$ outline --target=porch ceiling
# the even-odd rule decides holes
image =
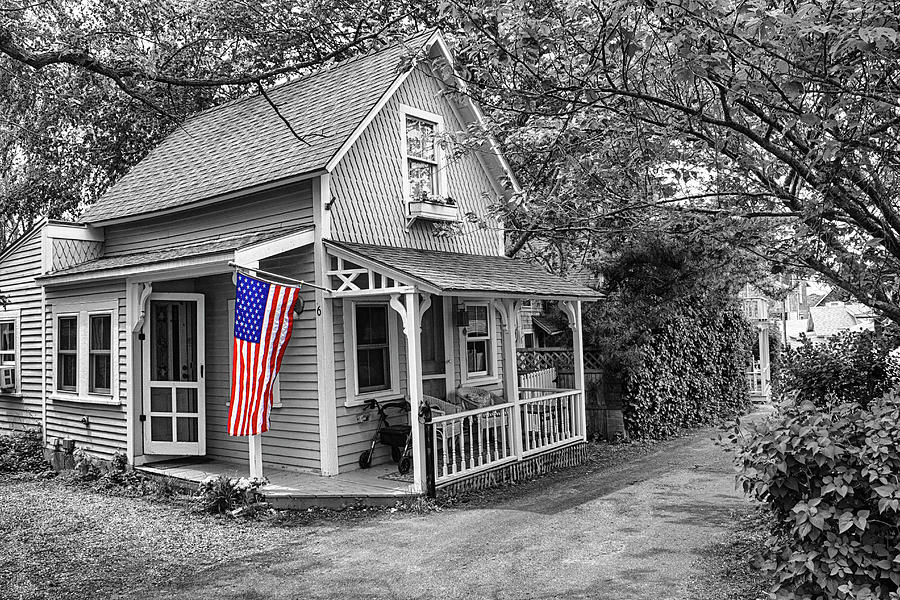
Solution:
[[[38,279],[38,283],[45,285],[63,284],[84,279],[98,279],[127,276],[135,272],[153,271],[177,264],[186,266],[194,262],[227,262],[235,259],[236,254],[244,250],[258,248],[280,239],[292,238],[299,234],[314,231],[311,227],[300,228],[252,231],[228,236],[221,236],[200,242],[155,248],[133,253],[106,256],[65,269],[51,273]]]
[[[408,285],[416,285],[424,290],[442,295],[593,300],[603,297],[598,291],[549,273],[536,265],[502,256],[489,256],[381,246],[355,243],[327,241],[326,245],[338,254],[346,254],[355,262],[373,270],[384,272]]]

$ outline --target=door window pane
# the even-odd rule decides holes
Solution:
[[[150,394],[150,406],[151,412],[155,413],[162,412],[167,413],[172,412],[172,394],[170,388],[155,388],[151,387]]]
[[[151,416],[151,441],[168,442],[173,441],[173,434],[172,417],[163,417]]]
[[[161,301],[155,300],[150,302],[150,338],[151,380],[156,381],[197,381],[197,349],[196,345],[197,319],[197,304],[192,301]]]
[[[198,418],[194,417],[177,417],[176,424],[177,442],[198,442]]]
[[[178,413],[198,413],[198,405],[197,390],[189,388],[176,388],[176,409]]]
[[[446,359],[444,349],[444,324],[442,298],[438,296],[432,296],[432,306],[423,315],[421,339],[422,353],[423,374],[430,375],[446,373]]]

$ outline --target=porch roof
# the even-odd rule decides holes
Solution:
[[[538,297],[546,298],[595,300],[603,297],[597,291],[550,273],[531,263],[502,256],[477,255],[334,241],[326,241],[327,247],[350,255],[353,261],[371,268],[376,271],[383,270],[405,283],[421,286],[424,290],[443,295],[473,296]]]
[[[76,281],[82,278],[115,277],[130,275],[133,270],[140,272],[154,270],[154,266],[164,266],[177,260],[183,263],[192,259],[207,259],[203,262],[226,262],[235,259],[235,254],[247,248],[254,247],[283,238],[314,231],[312,227],[258,230],[227,236],[222,236],[193,243],[160,247],[137,252],[103,257],[51,273],[36,279],[39,283],[47,285]]]

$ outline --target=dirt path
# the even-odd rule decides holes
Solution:
[[[485,598],[510,599],[575,598],[663,600],[691,598],[689,583],[703,575],[696,570],[698,552],[722,539],[735,515],[748,512],[750,506],[735,489],[731,466],[725,453],[711,442],[712,430],[661,444],[651,453],[624,464],[565,474],[537,481],[499,501],[418,516],[389,516],[351,526],[341,525],[285,531],[288,542],[277,548],[198,573],[195,578],[151,595],[144,591],[133,597],[242,599],[319,598]]]

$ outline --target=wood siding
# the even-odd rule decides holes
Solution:
[[[315,470],[319,469],[318,410],[316,366],[315,300],[312,287],[301,290],[305,308],[295,323],[291,341],[286,351],[280,375],[281,406],[272,409],[270,430],[263,436],[263,457],[265,465],[271,467]],[[194,290],[205,295],[206,307],[206,365],[207,455],[214,458],[243,462],[248,461],[248,441],[246,437],[232,437],[227,434],[227,421],[230,396],[230,379],[229,348],[231,344],[228,302],[236,297],[231,275],[219,275],[197,279]],[[312,280],[314,276],[312,246],[261,261],[260,268],[300,279]]]
[[[189,244],[213,240],[217,237],[264,229],[270,231],[282,228],[288,230],[313,225],[311,181],[209,206],[178,214],[142,220],[138,222],[105,227],[105,257],[182,244]]]
[[[424,67],[417,67],[373,120],[335,169],[331,179],[333,234],[335,240],[478,254],[496,255],[500,253],[498,231],[483,230],[472,224],[461,223],[461,234],[442,237],[435,236],[433,224],[421,220],[406,228],[406,206],[402,191],[401,104],[442,115],[447,133],[466,129],[455,116],[448,98],[442,95],[438,82],[424,71]],[[470,211],[482,215],[496,195],[491,182],[476,156],[469,152],[448,165],[448,194],[459,202],[461,216]]]
[[[117,451],[125,452],[127,443],[126,410],[127,394],[126,337],[128,329],[126,317],[125,281],[118,280],[95,284],[83,284],[73,288],[48,288],[46,297],[47,369],[47,440],[52,443],[55,438],[69,438],[75,441],[76,447],[108,460]],[[71,307],[88,303],[110,303],[116,305],[118,314],[116,328],[118,340],[118,405],[107,405],[57,399],[53,394],[56,371],[54,357],[54,312],[68,311]]]
[[[40,427],[42,418],[41,357],[41,288],[35,284],[34,278],[40,275],[42,260],[42,242],[41,229],[36,229],[18,244],[0,263],[0,291],[7,299],[7,306],[0,306],[0,311],[19,311],[19,341],[20,347],[19,390],[21,394],[0,394],[0,434],[27,428]]]

